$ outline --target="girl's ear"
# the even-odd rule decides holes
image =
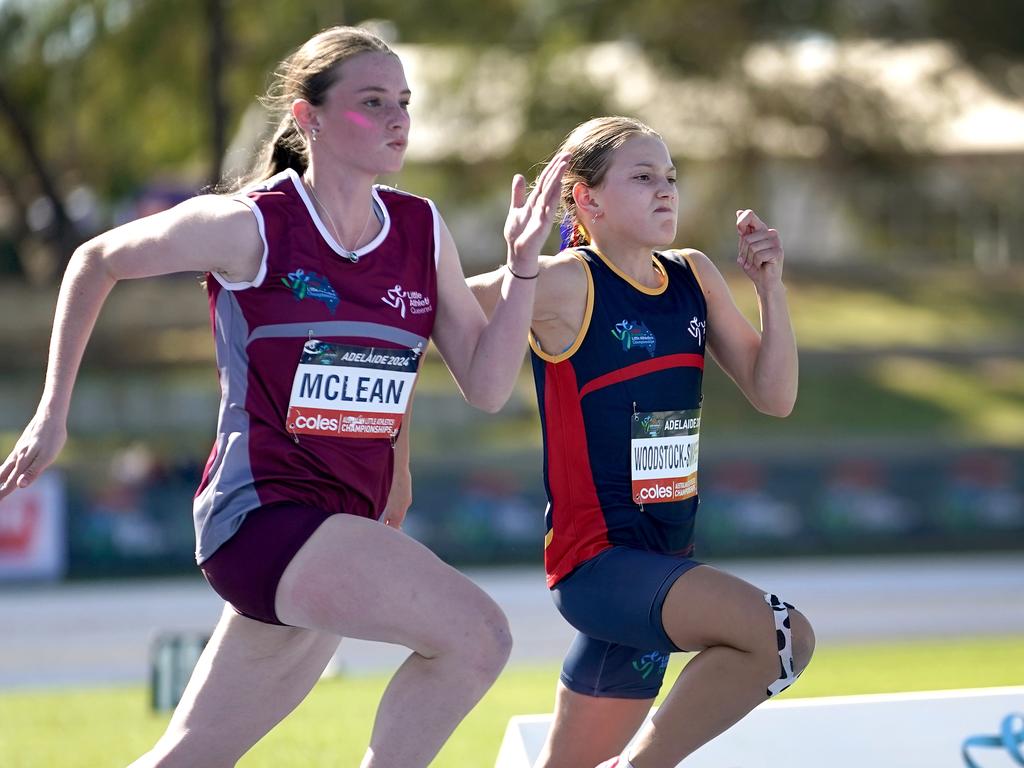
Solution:
[[[296,99],[291,106],[291,112],[293,116],[303,133],[308,136],[312,134],[315,129],[319,130],[319,122],[316,109],[310,102],[304,99]]]
[[[583,182],[579,181],[574,184],[572,191],[572,195],[576,205],[577,211],[577,219],[586,226],[601,214],[600,205],[594,197],[592,189]]]

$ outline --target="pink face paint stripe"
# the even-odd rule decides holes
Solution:
[[[342,115],[351,122],[363,128],[369,128],[372,124],[370,120],[364,116],[354,111],[346,111]]]

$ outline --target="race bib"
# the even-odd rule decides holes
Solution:
[[[633,500],[639,504],[674,502],[690,498],[697,494],[697,478],[700,418],[701,408],[678,411],[642,412],[633,414],[631,436],[631,475]]]
[[[420,359],[420,350],[375,348],[335,344],[310,339],[305,345],[293,381],[286,422],[286,430],[293,434],[366,438],[393,438],[397,435],[413,389]]]

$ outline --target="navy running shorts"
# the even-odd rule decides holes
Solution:
[[[277,617],[275,605],[277,588],[284,571],[295,555],[321,524],[332,514],[316,508],[290,503],[275,503],[249,511],[237,532],[200,565],[201,571],[214,590],[239,614],[269,624],[284,625]]]
[[[670,653],[679,651],[665,632],[662,620],[662,608],[669,590],[679,577],[700,563],[690,558],[618,546],[605,550],[580,565],[551,590],[557,608],[578,633],[563,663],[561,681],[569,689],[580,694],[601,697],[644,699],[654,698],[661,688]]]

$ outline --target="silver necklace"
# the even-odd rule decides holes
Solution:
[[[307,178],[303,175],[303,182],[312,195],[319,209],[326,217],[333,231],[332,233],[337,243],[345,252],[344,257],[354,262],[358,262],[359,256],[354,249],[349,249],[344,245],[340,236],[340,231],[329,211],[319,198],[312,185]],[[356,239],[356,244],[357,248],[365,233],[373,216],[373,201],[371,200],[370,210],[366,221],[361,232]]]

